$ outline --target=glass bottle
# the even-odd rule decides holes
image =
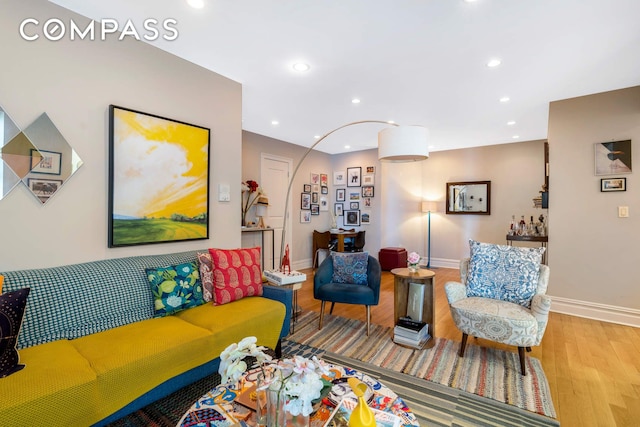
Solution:
[[[518,227],[517,234],[521,236],[522,235],[524,235],[526,231],[526,223],[524,219],[524,215],[521,215],[521,219],[518,225]]]
[[[517,233],[516,232],[517,227],[516,224],[515,215],[512,215],[512,217],[508,231],[508,235],[512,236]]]
[[[533,221],[533,216],[530,216],[530,221],[528,227],[528,235],[535,236],[536,234],[536,230],[535,225]]]

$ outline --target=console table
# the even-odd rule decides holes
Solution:
[[[514,241],[525,242],[539,242],[542,247],[547,247],[548,240],[548,236],[536,236],[514,235],[506,235],[507,245],[512,246]],[[546,256],[547,250],[545,250],[542,256],[542,264],[546,264]]]
[[[262,268],[265,269],[264,256],[264,236],[265,232],[271,232],[271,240],[272,252],[271,250],[272,258],[272,269],[275,269],[275,249],[274,228],[244,227],[240,230],[244,233],[254,233],[258,232],[261,233],[261,248],[262,264]]]
[[[424,344],[423,348],[432,348],[435,344],[435,281],[434,283],[435,274],[432,270],[420,269],[414,273],[407,268],[395,268],[390,271],[394,276],[394,324],[397,324],[399,318],[407,315],[410,283],[415,283],[425,285],[424,294],[422,303],[422,321],[428,324],[428,332],[431,336],[429,340]]]

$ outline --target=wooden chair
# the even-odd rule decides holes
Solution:
[[[321,252],[326,252],[326,256],[328,257],[333,247],[331,240],[331,231],[321,232],[314,229],[313,236],[313,261],[312,268],[314,269],[318,267],[318,257]]]

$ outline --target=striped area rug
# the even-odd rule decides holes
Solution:
[[[330,363],[350,367],[377,379],[391,389],[400,397],[416,416],[420,426],[474,427],[480,426],[497,427],[559,427],[557,420],[528,411],[491,399],[478,396],[461,390],[393,371],[374,365],[290,341],[284,341],[283,352],[288,355],[298,354],[307,357],[315,355]]]
[[[505,403],[552,418],[556,417],[547,380],[539,360],[527,356],[527,375],[523,377],[520,373],[519,361],[517,353],[473,345],[473,340],[468,344],[464,358],[458,358],[457,353],[460,343],[444,339],[436,339],[436,344],[432,349],[416,350],[395,345],[392,340],[392,329],[378,325],[371,325],[371,335],[366,337],[366,323],[337,316],[326,315],[323,330],[318,330],[319,312],[305,312],[298,320],[295,333],[289,336],[287,340],[344,357],[350,358],[393,371],[434,382]]]

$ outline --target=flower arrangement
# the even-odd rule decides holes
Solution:
[[[418,264],[420,260],[420,256],[419,254],[415,252],[411,252],[410,254],[409,252],[407,259],[409,267],[410,270],[415,272],[418,268]]]
[[[244,358],[251,355],[256,358],[256,366],[262,370],[265,380],[262,387],[277,392],[278,399],[284,398],[284,410],[294,416],[300,415],[309,416],[313,411],[312,402],[321,397],[321,392],[324,386],[321,376],[330,374],[325,366],[314,355],[313,360],[298,356],[292,358],[275,361],[269,355],[264,353],[265,347],[256,345],[257,339],[253,336],[242,339],[239,343],[230,344],[222,353],[219,371],[223,382],[238,382],[248,368]]]
[[[260,196],[264,194],[264,192],[257,182],[253,180],[249,180],[241,183],[242,191],[242,199],[241,203],[242,215],[242,226],[246,226],[246,217],[248,212],[258,201]]]

